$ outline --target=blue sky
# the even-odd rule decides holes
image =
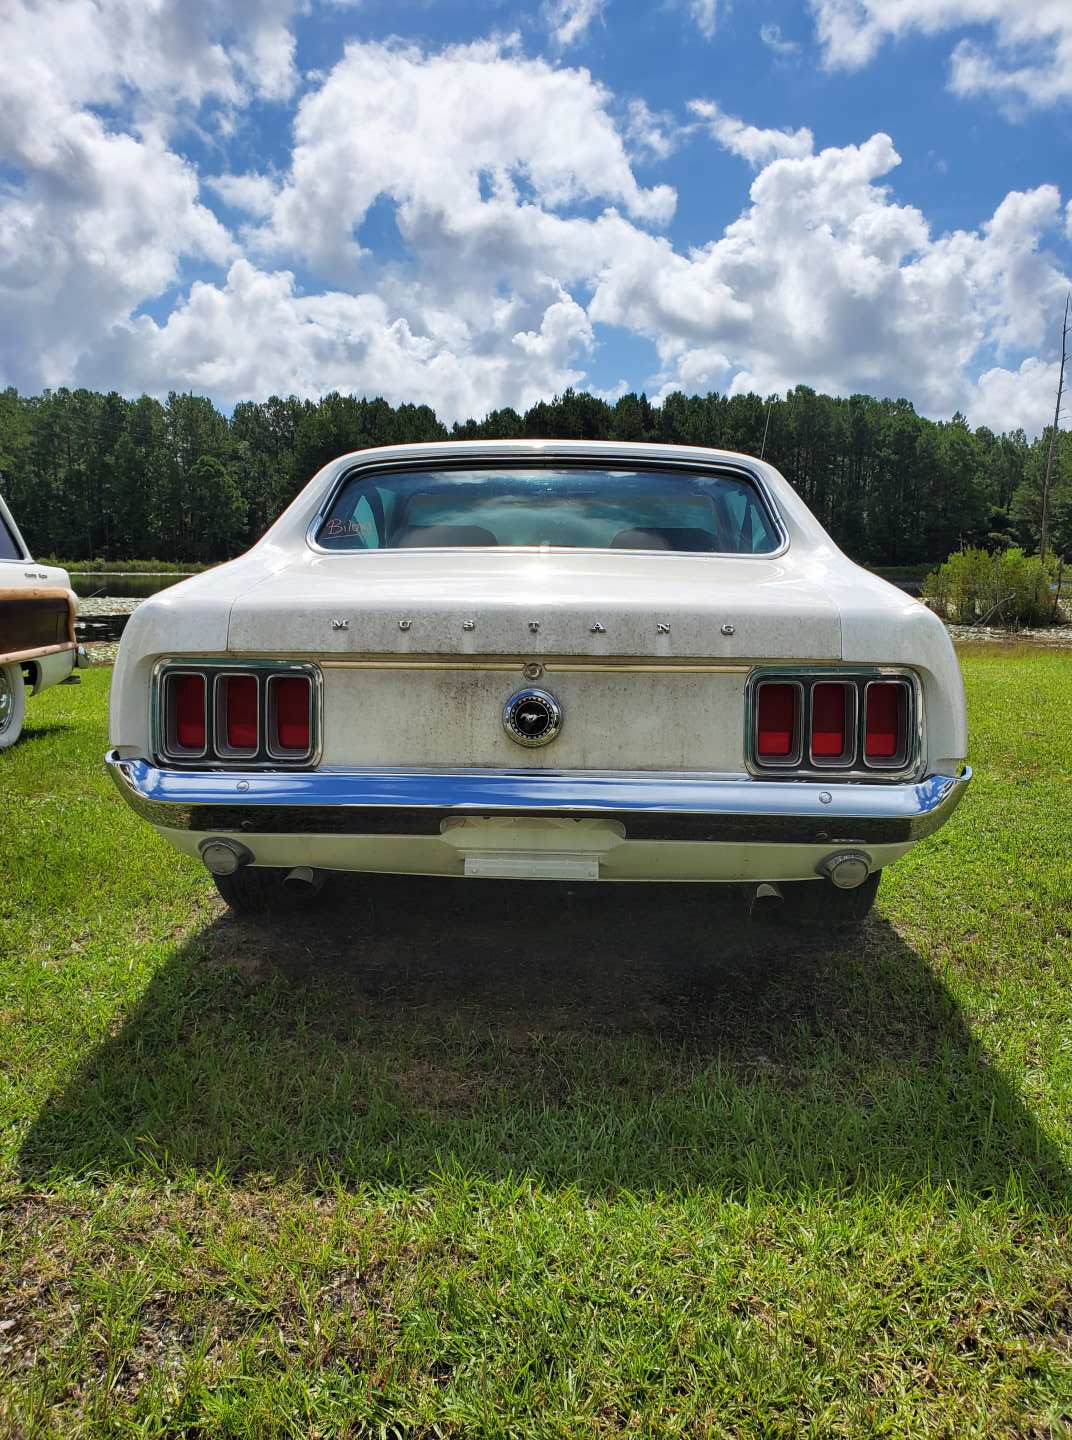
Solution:
[[[0,25],[0,378],[28,392],[69,382],[133,393],[193,388],[228,408],[241,399],[341,389],[433,404],[447,420],[527,403],[573,384],[605,393],[814,388],[908,396],[922,412],[1037,432],[1052,407],[1059,314],[1072,263],[1072,6],[1061,0],[1014,7],[991,0],[693,0],[551,0],[527,8],[492,0],[360,0],[8,0]]]

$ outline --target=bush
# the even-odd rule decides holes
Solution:
[[[965,624],[982,623],[1001,626],[1046,625],[1057,621],[1054,587],[1058,579],[1059,561],[1049,556],[1044,564],[1038,556],[1028,556],[1021,548],[1012,548],[992,555],[981,549],[968,549],[954,554],[925,579],[923,590],[924,599],[942,618]]]

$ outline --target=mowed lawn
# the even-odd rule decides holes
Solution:
[[[108,671],[30,702],[27,738],[0,762],[0,1435],[152,1436],[1060,1436],[1072,1434],[1072,651],[965,655],[977,780],[952,823],[885,878],[873,920],[845,942],[813,941],[700,887],[563,887],[391,880],[346,881],[334,902],[303,919],[261,927],[229,918],[199,866],[175,854],[127,810],[102,773]]]

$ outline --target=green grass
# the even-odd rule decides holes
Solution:
[[[966,657],[977,780],[951,824],[886,875],[874,919],[851,942],[807,942],[725,897],[689,887],[577,888],[394,880],[346,881],[335,904],[299,922],[261,928],[228,917],[199,867],[174,853],[128,811],[102,774],[107,671],[30,701],[28,735],[0,764],[0,1434],[116,1436],[1055,1436],[1072,1431],[1072,653],[1021,651]]]

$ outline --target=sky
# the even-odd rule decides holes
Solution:
[[[0,5],[0,383],[30,393],[66,384],[164,396],[173,388],[210,395],[223,409],[278,393],[315,398],[333,389],[431,405],[448,422],[582,387],[612,400],[622,393],[782,392],[799,383],[827,393],[906,397],[924,414],[1035,434],[1053,417],[1062,304],[1072,276],[1072,0],[546,0],[527,6],[500,0],[5,0]]]

